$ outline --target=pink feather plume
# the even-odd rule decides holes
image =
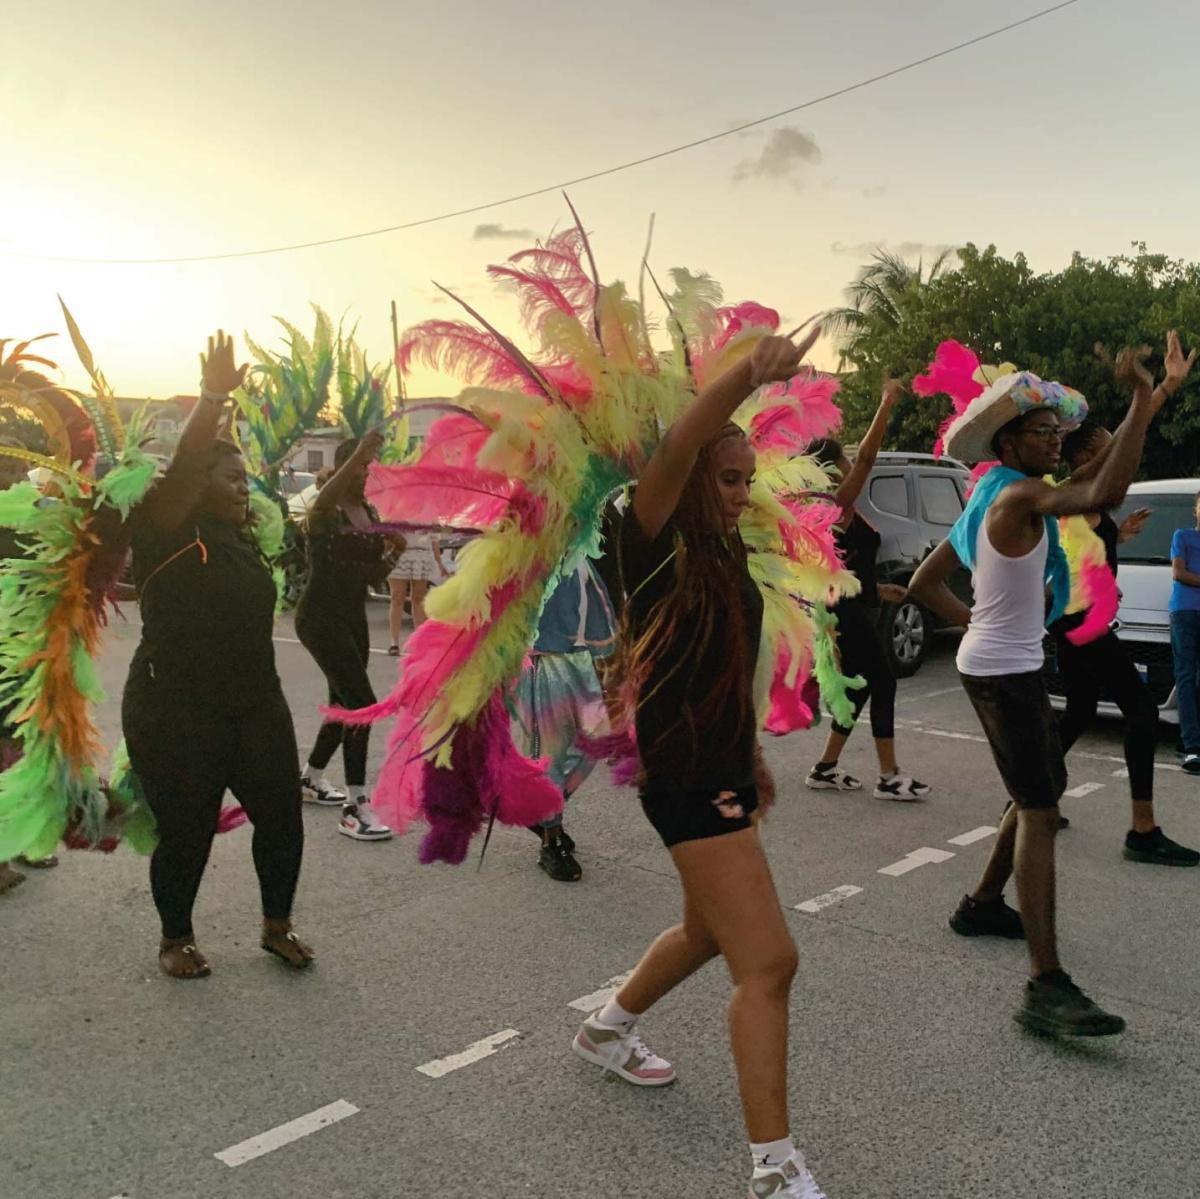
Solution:
[[[791,654],[784,647],[778,656],[770,692],[770,706],[764,727],[766,731],[774,735],[781,735],[811,727],[815,716],[808,692],[811,668],[801,667],[794,686],[788,686],[786,680],[791,664]]]
[[[408,373],[416,361],[474,383],[496,387],[526,389],[528,380],[526,369],[512,357],[501,341],[490,333],[463,322],[450,320],[427,320],[407,330],[397,350],[396,362],[399,373]]]
[[[778,449],[793,453],[801,452],[804,446],[816,439],[828,435],[841,426],[842,413],[833,400],[841,385],[835,376],[806,371],[785,383],[773,384],[763,389],[763,397],[780,401],[759,412],[752,419],[748,438],[756,449]]]
[[[494,471],[422,464],[388,466],[376,463],[370,467],[365,495],[386,521],[396,521],[416,525],[438,525],[466,528],[491,528],[509,516],[515,516],[523,533],[530,536],[540,531],[545,519],[545,502],[519,481]]]
[[[1116,615],[1119,604],[1119,594],[1115,578],[1106,561],[1083,561],[1080,572],[1080,585],[1083,596],[1090,605],[1084,621],[1066,634],[1068,641],[1078,646],[1090,643],[1106,633]]]
[[[979,358],[970,350],[957,341],[949,340],[939,344],[935,357],[924,373],[913,379],[912,389],[914,394],[927,397],[942,394],[948,395],[952,401],[953,411],[940,427],[933,449],[934,457],[940,457],[944,449],[944,437],[950,425],[985,388],[973,377],[980,366]]]

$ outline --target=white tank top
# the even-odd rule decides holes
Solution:
[[[1044,529],[1037,545],[1024,556],[1006,557],[992,546],[985,518],[978,531],[973,579],[974,604],[968,629],[960,643],[956,660],[959,671],[968,675],[991,676],[1032,672],[1042,669],[1048,539]]]

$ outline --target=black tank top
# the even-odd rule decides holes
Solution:
[[[835,542],[847,570],[854,574],[861,584],[861,591],[857,599],[869,606],[878,606],[876,560],[881,543],[881,538],[877,530],[856,511],[852,511],[851,520],[845,529],[835,528]]]

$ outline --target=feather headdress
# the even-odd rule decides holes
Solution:
[[[755,303],[724,308],[719,286],[705,276],[677,270],[667,303],[670,344],[660,352],[652,346],[647,315],[619,281],[602,286],[587,237],[577,218],[573,227],[491,269],[492,277],[515,292],[534,349],[526,353],[460,299],[471,322],[436,320],[409,329],[398,351],[401,371],[418,362],[457,372],[469,383],[450,413],[435,423],[415,464],[371,467],[366,495],[389,523],[469,529],[480,533],[460,554],[458,573],[426,596],[427,621],[408,639],[397,689],[373,709],[333,714],[350,722],[396,718],[374,801],[387,820],[401,830],[420,816],[431,826],[419,852],[422,860],[461,861],[475,832],[489,819],[528,825],[559,810],[562,796],[515,747],[502,702],[506,689],[519,674],[547,596],[583,556],[598,554],[602,511],[612,490],[639,476],[663,433],[693,399],[698,385],[724,371],[779,326],[778,314]],[[806,372],[788,384],[764,389],[738,413],[761,456],[752,512],[742,524],[755,580],[764,594],[764,636],[754,687],[762,724],[776,732],[803,725],[812,715],[798,698],[815,661],[825,662],[829,697],[844,717],[847,706],[821,610],[858,584],[840,568],[833,548],[828,507],[813,495],[828,492],[828,480],[815,462],[796,456],[800,445],[836,425],[835,381]]]

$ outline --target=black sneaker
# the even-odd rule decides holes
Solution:
[[[543,844],[539,855],[538,864],[554,881],[569,882],[579,881],[582,876],[582,869],[573,855],[572,848],[568,848],[566,834],[559,833]]]
[[[1193,752],[1189,752],[1185,754],[1180,766],[1184,772],[1195,775],[1200,775],[1200,753]]]
[[[1183,847],[1169,838],[1157,826],[1147,834],[1130,830],[1126,836],[1123,856],[1128,860],[1168,866],[1193,867],[1200,865],[1200,852]]]
[[[978,901],[966,894],[948,921],[952,930],[963,936],[995,936],[1010,939],[1024,939],[1025,934],[1020,914],[1005,902],[1002,894],[997,900],[989,902]]]
[[[1116,1036],[1125,1030],[1125,1020],[1100,1008],[1079,989],[1064,971],[1058,970],[1028,982],[1023,1006],[1014,1014],[1014,1020],[1027,1029],[1043,1034],[1067,1036]]]
[[[568,853],[574,853],[576,847],[575,843],[568,833],[560,827],[558,834],[562,842]],[[543,839],[543,828],[537,824],[526,826],[529,831],[533,833],[541,840]]]

